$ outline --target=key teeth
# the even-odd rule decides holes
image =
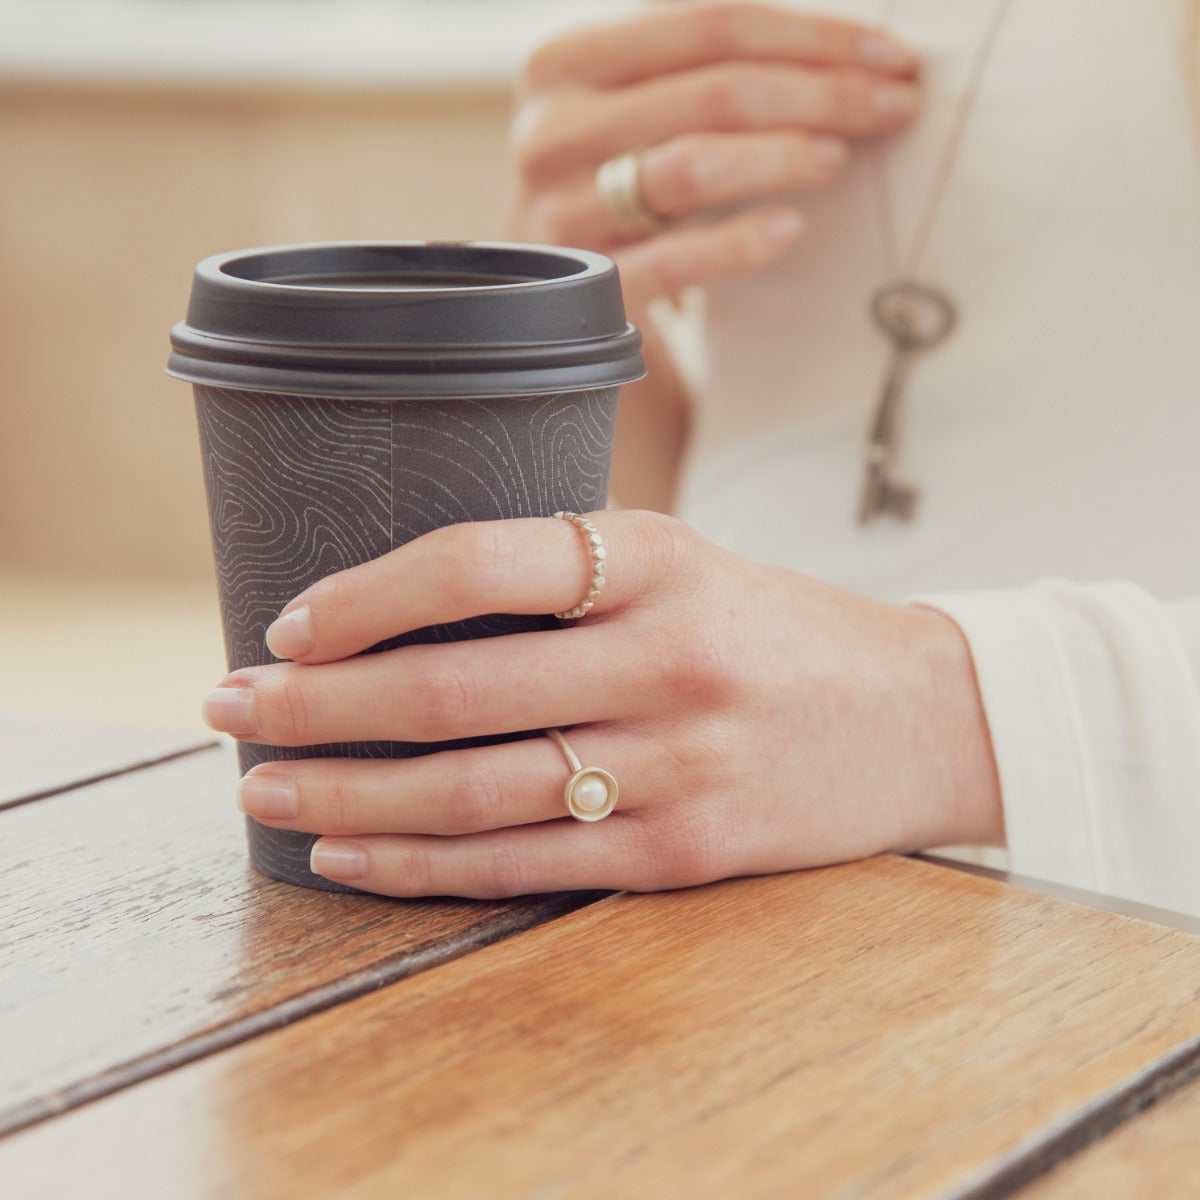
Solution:
[[[915,518],[920,502],[920,491],[916,486],[871,480],[865,487],[860,499],[857,516],[859,525],[865,527],[881,516],[889,516],[908,524]]]
[[[914,519],[919,504],[920,496],[918,489],[912,485],[886,484],[881,499],[880,508],[904,522],[910,522]]]

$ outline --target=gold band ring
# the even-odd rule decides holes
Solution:
[[[629,152],[604,161],[597,170],[595,177],[596,189],[614,229],[619,233],[637,236],[650,234],[662,228],[665,223],[646,204],[642,193],[640,177],[640,156],[638,152]]]

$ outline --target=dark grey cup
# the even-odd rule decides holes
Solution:
[[[604,257],[576,250],[474,243],[333,243],[241,251],[206,260],[197,267],[187,319],[173,330],[169,373],[193,382],[229,668],[272,662],[264,632],[287,601],[318,578],[376,557],[444,524],[593,510],[604,505],[619,386],[642,375],[639,335],[625,320],[615,267]],[[329,890],[352,891],[310,872],[307,861],[314,836],[269,828],[247,819],[251,863],[271,878]],[[362,742],[292,748],[240,744],[241,771],[268,760],[324,756],[406,757],[470,743]],[[555,618],[498,614],[406,634],[368,652],[410,643],[467,639],[556,626]]]

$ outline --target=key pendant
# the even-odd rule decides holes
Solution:
[[[892,473],[898,450],[898,418],[906,376],[914,355],[943,341],[953,329],[957,314],[952,299],[939,289],[907,280],[895,280],[883,286],[873,295],[870,307],[872,319],[891,344],[890,360],[873,414],[864,454],[865,473],[858,511],[858,523],[864,526],[883,513],[907,522],[913,520],[919,493],[915,487],[893,480]]]

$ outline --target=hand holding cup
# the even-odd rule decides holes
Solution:
[[[586,617],[565,626],[467,642],[404,646],[365,656],[359,650],[421,627],[496,611],[531,615],[569,609],[587,588],[591,566],[568,522],[543,519],[467,523],[435,530],[373,561],[323,579],[288,602],[266,637],[283,662],[235,671],[208,699],[209,721],[247,743],[280,747],[394,737],[453,747],[408,759],[319,758],[261,763],[242,779],[239,803],[260,822],[293,836],[320,835],[311,853],[314,870],[345,885],[397,896],[454,895],[489,898],[566,889],[661,889],[837,862],[881,852],[1001,838],[1002,820],[990,743],[965,639],[951,620],[932,610],[883,604],[726,553],[671,517],[646,512],[606,511],[588,514],[607,550],[607,582]],[[619,783],[619,803],[600,821],[573,820],[564,807],[564,786],[574,766],[548,737],[463,746],[463,739],[561,728],[582,765]]]

